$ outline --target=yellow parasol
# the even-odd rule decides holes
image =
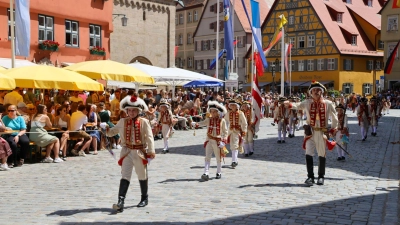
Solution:
[[[77,63],[73,65],[63,68],[65,69],[77,72],[93,79],[98,79],[119,81],[128,82],[135,82],[149,84],[154,84],[154,79],[150,75],[142,71],[122,63],[117,62],[110,60],[98,60],[94,61],[88,61]]]
[[[75,72],[66,70],[60,68],[49,66],[40,65],[38,66],[29,66],[17,68],[9,69],[5,71],[2,71],[2,73],[10,77],[15,79],[16,86],[24,88],[54,89],[73,90],[103,91],[103,85],[87,77]]]
[[[0,66],[0,71],[3,71],[8,69],[4,69],[6,68]]]
[[[0,74],[0,90],[11,90],[15,89],[16,85],[15,80],[12,78],[8,76],[1,73]],[[4,72],[3,70],[2,72]]]

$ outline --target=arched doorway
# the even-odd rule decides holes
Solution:
[[[150,65],[152,65],[151,61],[145,57],[141,56],[138,56],[134,58],[129,62],[132,63],[133,63],[137,61],[140,63]]]

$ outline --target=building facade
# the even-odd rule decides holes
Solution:
[[[175,66],[181,68],[193,71],[194,69],[194,52],[195,48],[194,41],[194,33],[197,27],[200,20],[200,17],[203,11],[206,0],[184,0],[183,2],[185,7],[177,6],[175,18],[176,33],[175,40],[175,46],[176,50],[175,59]]]
[[[216,76],[216,69],[209,70],[210,63],[216,56],[216,45],[218,44],[219,51],[224,48],[224,21],[223,4],[221,0],[217,6],[217,0],[208,0],[205,6],[198,25],[194,35],[194,71],[212,76]],[[241,84],[248,82],[246,70],[247,63],[246,54],[251,44],[252,37],[251,34],[251,28],[244,11],[241,1],[237,0],[238,1],[230,1],[235,3],[231,9],[234,13],[233,16],[234,38],[237,42],[235,49],[235,59],[231,68],[233,68],[232,72],[238,74],[238,83]],[[260,11],[260,21],[263,22],[269,11],[269,7],[266,0],[261,0],[259,5]],[[218,78],[223,80],[224,76],[223,72],[225,67],[225,59],[219,59]],[[250,2],[246,0],[246,7],[251,16],[251,11]],[[219,27],[217,27],[217,10],[219,10],[219,21],[220,19]],[[216,33],[219,32],[219,40],[216,39]]]
[[[123,63],[132,63],[137,61],[141,63],[152,65],[165,68],[173,66],[175,62],[174,54],[175,38],[175,19],[176,3],[172,0],[135,0],[131,1],[123,0],[114,0],[112,3],[114,7],[113,14],[113,19],[114,31],[111,35],[111,59]],[[128,19],[127,26],[121,26],[121,18],[125,15]]]
[[[383,1],[373,0],[305,0],[301,1],[287,0],[276,0],[266,20],[262,26],[263,42],[264,47],[270,42],[280,20],[279,16],[283,14],[289,22],[284,26],[285,34],[284,42],[292,44],[291,54],[288,58],[288,72],[284,73],[283,78],[286,83],[285,87],[292,86],[292,93],[306,90],[313,79],[325,84],[328,88],[341,91],[348,94],[353,92],[368,95],[373,93],[374,85],[383,73],[383,47],[380,35],[381,26],[378,12],[383,5]],[[270,67],[259,80],[268,84],[265,88],[279,90],[281,77],[280,67],[281,63],[281,40],[269,53],[267,57]],[[289,88],[285,88],[285,94],[289,94]],[[277,60],[279,65],[274,66]]]
[[[67,5],[64,1],[43,0],[39,1],[30,1],[30,17],[31,21],[30,50],[30,54],[26,59],[30,61],[39,62],[45,62],[48,64],[58,65],[78,62],[90,60],[103,59],[109,57],[110,51],[110,34],[113,30],[112,17],[111,17],[113,6],[112,2],[108,1],[91,1],[69,0]],[[11,40],[10,4],[10,0],[0,0],[0,24],[2,24],[0,31],[0,58],[11,58]],[[47,40],[54,41],[60,43],[57,51],[40,49],[41,44]],[[104,48],[105,55],[93,55],[89,50],[94,47],[99,47]],[[21,59],[24,57],[16,57]]]
[[[383,41],[384,49],[384,62],[387,62],[388,57],[389,57],[396,45],[400,40],[400,36],[398,26],[399,28],[399,23],[400,7],[395,7],[397,6],[393,4],[397,1],[389,0],[382,9],[379,13],[381,16],[382,29],[381,30],[381,40]],[[385,89],[398,89],[400,86],[400,71],[399,55],[398,51],[397,51],[391,73],[384,75],[384,85]]]

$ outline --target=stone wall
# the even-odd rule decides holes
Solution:
[[[174,54],[175,38],[175,5],[172,0],[161,1],[159,0],[136,0],[132,1],[126,0],[114,0],[114,7],[113,14],[125,14],[128,19],[127,26],[122,26],[121,17],[113,16],[114,31],[111,35],[110,48],[110,59],[124,63],[130,63],[136,61],[161,67],[173,66],[175,62]]]

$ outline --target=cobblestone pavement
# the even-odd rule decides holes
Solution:
[[[303,183],[306,178],[306,172],[304,152],[301,148],[303,131],[296,131],[296,138],[287,138],[285,144],[276,143],[276,127],[271,126],[272,119],[263,119],[261,125],[258,139],[255,143],[256,150],[254,155],[248,158],[240,157],[238,168],[230,169],[231,157],[226,157],[221,180],[212,179],[205,183],[200,180],[204,164],[204,150],[202,146],[205,138],[205,129],[196,130],[196,135],[191,131],[176,131],[170,142],[170,154],[159,154],[149,167],[149,205],[143,209],[135,207],[140,199],[140,190],[136,175],[133,175],[126,201],[126,210],[120,214],[114,214],[110,207],[116,202],[121,169],[107,151],[101,151],[98,156],[74,157],[61,164],[29,164],[0,173],[2,194],[0,200],[0,212],[2,224],[124,224],[129,223],[182,224],[191,223],[220,224],[399,224],[399,144],[390,144],[399,141],[400,110],[391,110],[390,115],[385,115],[380,121],[376,138],[369,135],[365,142],[361,142],[359,127],[353,113],[349,112],[351,142],[348,148],[353,157],[344,162],[336,162],[336,152],[328,152],[325,186],[304,187]],[[216,170],[216,162],[213,158],[210,174],[214,177]],[[157,152],[161,151],[163,141],[156,141]],[[315,173],[318,168],[315,162]]]

